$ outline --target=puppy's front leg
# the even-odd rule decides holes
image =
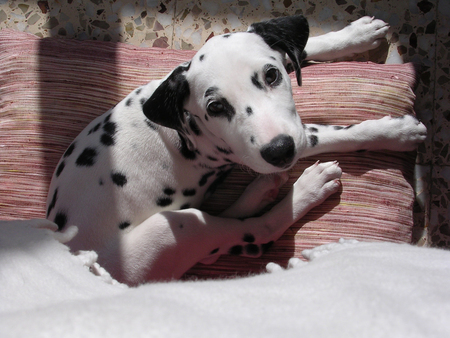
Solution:
[[[340,126],[305,124],[304,128],[307,138],[308,144],[302,156],[305,157],[327,152],[349,152],[361,150],[379,150],[410,151],[416,149],[419,143],[425,140],[427,132],[426,127],[414,117],[410,115],[403,115],[405,116],[394,118],[387,116],[377,120],[367,120],[357,124],[344,127]]]
[[[120,256],[117,260],[115,267],[107,267],[114,277],[130,285],[136,285],[143,282],[154,280],[166,280],[179,278],[196,263],[209,257],[224,254],[234,254],[257,257],[261,254],[265,244],[277,240],[292,224],[303,216],[312,208],[320,204],[329,196],[337,191],[340,186],[339,179],[341,175],[341,170],[336,162],[317,163],[306,170],[293,186],[288,195],[268,212],[260,217],[253,217],[242,220],[230,218],[216,217],[195,209],[162,212],[154,215],[129,232],[124,234],[120,246]]]
[[[361,53],[375,48],[379,46],[389,30],[389,25],[381,20],[366,16],[359,19],[353,22],[349,25],[341,30],[314,37],[310,37],[305,48],[306,60],[325,61],[332,61],[346,56],[350,56],[357,53]]]

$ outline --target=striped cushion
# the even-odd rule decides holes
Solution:
[[[119,43],[49,39],[40,39],[25,33],[1,30],[0,38],[0,219],[22,219],[45,216],[45,204],[48,185],[57,162],[70,142],[91,120],[111,107],[136,87],[163,76],[180,63],[191,58],[195,52],[135,47]],[[282,238],[260,259],[249,259],[225,256],[212,266],[197,265],[189,273],[199,276],[208,276],[259,271],[270,260],[284,265],[291,256],[300,256],[301,250],[345,237],[373,241],[410,242],[413,224],[412,207],[414,196],[411,184],[415,157],[413,153],[369,152],[365,153],[327,154],[300,161],[290,173],[291,178],[279,196],[285,195],[289,187],[305,168],[317,160],[326,161],[338,159],[344,172],[342,178],[342,192],[333,196],[320,206],[314,209],[288,230]],[[400,116],[404,114],[413,114],[415,74],[413,65],[380,65],[369,63],[348,63],[314,64],[303,69],[303,87],[298,87],[292,77],[295,102],[304,122],[347,125],[367,119],[380,118],[386,115]],[[236,170],[226,182],[204,206],[205,210],[215,214],[235,200],[254,176],[244,170]]]

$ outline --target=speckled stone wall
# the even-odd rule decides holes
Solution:
[[[356,58],[381,62],[394,53],[400,54],[405,62],[412,61],[422,64],[421,80],[416,92],[417,96],[416,111],[420,119],[426,124],[429,131],[428,139],[419,149],[418,162],[420,171],[418,177],[420,197],[425,197],[424,210],[416,209],[416,217],[420,220],[425,219],[428,242],[433,245],[450,247],[450,210],[449,206],[450,158],[449,148],[450,138],[450,0],[322,0],[317,1],[301,0],[244,0],[240,1],[224,0],[217,1],[157,0],[83,0],[52,1],[0,0],[0,28],[11,28],[32,33],[41,37],[58,36],[67,38],[90,39],[125,42],[133,45],[180,49],[198,49],[209,37],[229,32],[245,30],[253,22],[285,15],[302,14],[308,17],[312,36],[341,28],[350,22],[364,15],[374,16],[388,22],[391,27],[386,44],[379,50],[361,55]]]

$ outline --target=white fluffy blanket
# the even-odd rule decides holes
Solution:
[[[304,253],[310,262],[292,261],[290,269],[286,270],[270,263],[268,269],[271,273],[233,280],[157,283],[128,288],[109,280],[107,275],[95,262],[95,253],[85,253],[74,257],[65,246],[56,241],[50,231],[32,228],[21,222],[0,222],[0,337],[7,337],[217,337],[450,337],[450,253],[442,250],[419,248],[408,245],[346,241],[323,246]],[[89,271],[89,266],[104,276],[100,278]]]

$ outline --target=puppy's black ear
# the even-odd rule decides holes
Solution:
[[[298,84],[301,85],[301,74],[300,67],[301,63],[305,58],[304,50],[309,36],[309,26],[306,18],[300,15],[295,16],[285,17],[278,18],[263,22],[253,24],[249,27],[248,32],[255,33],[261,36],[264,40],[271,48],[280,50],[288,54],[288,55],[291,60],[295,70]]]
[[[189,84],[184,74],[189,70],[190,63],[187,64],[183,64],[174,69],[172,73],[162,82],[147,101],[143,104],[143,112],[148,119],[160,125],[178,130],[182,130],[182,122],[184,110],[183,105],[190,92]]]

